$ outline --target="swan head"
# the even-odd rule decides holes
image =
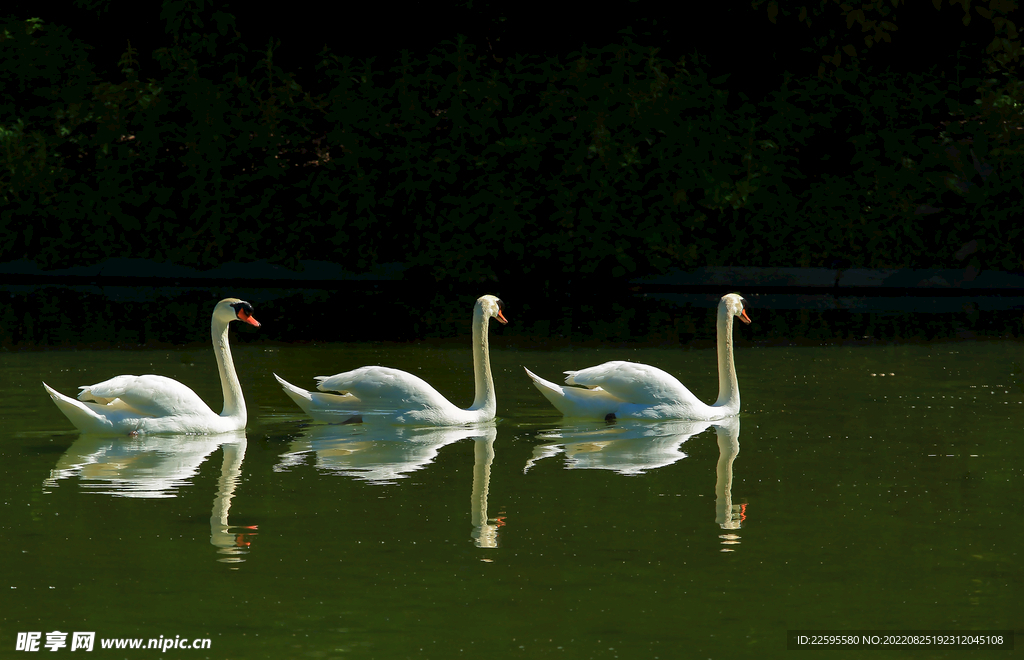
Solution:
[[[504,305],[500,299],[492,295],[484,295],[477,300],[476,306],[482,310],[486,318],[496,318],[501,324],[507,324],[507,321],[502,312]]]
[[[226,324],[235,320],[239,320],[259,328],[261,324],[253,317],[253,309],[250,303],[236,298],[228,298],[219,302],[215,308],[214,313],[214,317]]]
[[[730,293],[722,297],[720,305],[725,307],[729,314],[737,317],[746,324],[750,324],[751,320],[745,311],[746,301],[743,297],[735,293]]]

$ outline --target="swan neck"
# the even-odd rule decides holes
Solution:
[[[211,327],[211,331],[215,356],[222,386],[224,406],[220,417],[240,418],[244,424],[247,414],[244,400],[233,362],[228,337],[228,330],[229,324],[214,317]]]
[[[494,389],[489,358],[488,318],[485,314],[481,306],[477,305],[474,310],[473,327],[473,349],[475,392],[474,401],[470,410],[485,412],[484,418],[488,419],[493,416],[496,410],[496,397]]]
[[[733,316],[724,303],[719,305],[717,323],[717,350],[719,381],[719,395],[714,407],[721,407],[729,409],[731,414],[738,413],[740,406],[740,396],[733,355]]]

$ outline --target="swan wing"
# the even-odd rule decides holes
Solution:
[[[93,385],[82,386],[78,399],[86,402],[91,401],[118,409],[127,409],[145,417],[163,417],[186,414],[215,414],[192,389],[173,379],[156,375],[121,375]]]
[[[331,376],[321,376],[315,377],[318,382],[317,389],[327,392],[350,393],[368,406],[385,409],[406,410],[421,408],[430,409],[454,407],[449,401],[425,381],[417,376],[401,370],[378,366],[368,366]]]
[[[703,405],[679,380],[670,374],[653,366],[625,361],[611,361],[603,364],[576,371],[566,371],[566,383],[572,385],[580,385],[587,388],[600,388],[622,401],[649,406],[668,404],[693,403]]]

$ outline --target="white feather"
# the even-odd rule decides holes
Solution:
[[[259,323],[245,310],[252,309],[241,300],[232,298],[219,301],[213,312],[211,326],[214,348],[224,394],[224,408],[219,416],[191,389],[178,381],[159,375],[120,375],[93,385],[82,386],[77,400],[61,394],[43,383],[44,387],[57,406],[79,430],[86,433],[131,434],[173,433],[178,434],[210,434],[243,430],[247,421],[247,412],[228,344],[228,324],[234,320],[242,320],[258,327]]]
[[[461,409],[450,402],[422,378],[401,370],[379,366],[367,366],[331,376],[317,376],[317,389],[324,393],[308,392],[289,383],[275,374],[285,393],[307,413],[317,419],[339,420],[339,416],[364,413],[398,424],[420,424],[432,426],[447,426],[492,421],[496,413],[496,399],[489,361],[488,322],[492,317],[506,324],[499,299],[486,294],[478,299],[474,307],[473,326],[473,341],[475,396],[473,404],[467,409]]]
[[[726,294],[719,303],[717,333],[720,389],[718,401],[710,406],[699,400],[675,377],[656,367],[624,361],[613,361],[577,371],[566,371],[566,384],[583,387],[563,387],[545,380],[526,369],[527,374],[541,393],[565,416],[603,419],[613,416],[618,418],[714,420],[736,415],[740,407],[740,398],[733,357],[732,340],[733,317],[738,317],[746,323],[751,322],[745,312],[743,299],[738,294]]]

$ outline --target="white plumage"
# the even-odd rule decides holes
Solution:
[[[59,393],[43,382],[44,387],[58,407],[79,430],[86,433],[131,434],[173,433],[178,434],[210,434],[244,430],[247,420],[247,412],[228,344],[228,326],[231,321],[241,320],[259,328],[259,323],[253,318],[251,304],[230,297],[216,304],[212,317],[211,331],[224,397],[224,409],[219,416],[191,389],[178,381],[159,375],[121,375],[93,385],[83,386],[76,400]]]
[[[488,322],[492,317],[505,324],[501,300],[486,294],[475,302],[473,321],[473,341],[475,396],[473,404],[467,409],[457,407],[421,378],[401,370],[379,366],[367,366],[331,376],[317,376],[319,392],[310,392],[289,383],[275,374],[277,380],[287,395],[308,414],[317,419],[342,422],[350,415],[371,414],[395,423],[440,426],[467,424],[494,420],[496,412],[496,400],[489,361]]]
[[[710,406],[702,402],[671,374],[652,366],[624,361],[613,361],[577,371],[567,371],[566,384],[583,387],[565,387],[550,382],[525,369],[537,388],[565,417],[610,418],[714,420],[735,415],[739,412],[740,398],[733,357],[732,334],[732,318],[737,317],[750,324],[743,298],[736,294],[726,294],[719,303],[717,325],[718,359],[720,387],[718,401]]]

